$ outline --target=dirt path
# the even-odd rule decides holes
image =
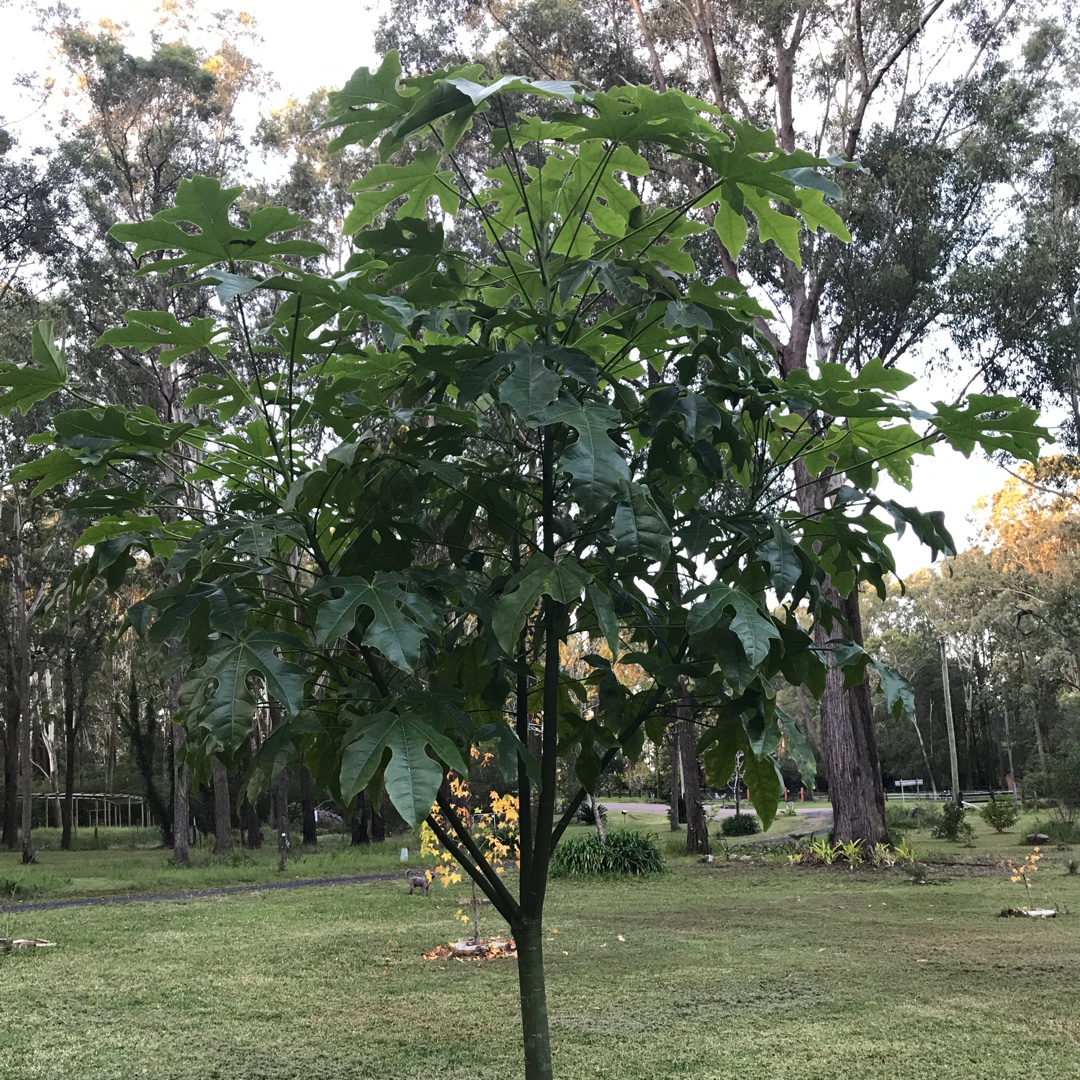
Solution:
[[[340,877],[291,880],[164,893],[129,895],[120,895],[0,905],[0,914],[5,914],[97,906],[108,906],[160,901],[186,901],[242,893],[261,891],[291,890],[302,888],[360,884],[397,880],[403,876],[399,873],[387,873]]]

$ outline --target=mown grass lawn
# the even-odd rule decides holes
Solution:
[[[1047,851],[1032,900],[1068,911],[1055,920],[997,918],[999,909],[1026,901],[996,859],[1019,853],[1016,832],[999,837],[980,829],[973,849],[914,841],[936,857],[967,859],[969,866],[932,865],[928,885],[913,886],[905,873],[793,867],[779,861],[673,862],[673,873],[650,881],[553,882],[548,907],[548,978],[557,1074],[560,1078],[772,1080],[776,1077],[1049,1080],[1080,1075],[1080,1027],[1076,983],[1080,943],[1080,876],[1065,872],[1070,852]],[[462,886],[409,897],[403,881],[189,900],[0,915],[0,936],[45,937],[58,947],[0,956],[0,1076],[7,1080],[108,1080],[141,1076],[161,1080],[365,1080],[377,1078],[500,1078],[521,1075],[515,962],[427,962],[422,952],[461,933],[454,916]],[[109,871],[102,852],[51,854],[41,868],[58,875],[62,858],[98,856],[85,870]],[[397,840],[367,864],[396,860]],[[170,888],[202,873],[170,870]],[[344,871],[347,855],[327,852],[311,859],[331,860]],[[165,861],[164,852],[130,853],[130,858]],[[11,877],[16,863],[4,853],[0,877]],[[318,877],[304,863],[288,872]]]

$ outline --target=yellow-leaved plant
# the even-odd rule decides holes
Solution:
[[[448,801],[458,820],[498,874],[504,874],[506,863],[511,862],[519,868],[518,828],[519,804],[517,796],[490,791],[486,810],[474,810],[472,793],[467,778],[452,772],[447,779],[450,797]],[[450,825],[436,803],[421,828],[421,854],[436,857],[433,877],[446,887],[463,881],[461,869],[454,856],[440,841],[429,821],[433,818],[443,829],[450,830]],[[458,910],[457,919],[473,925],[472,945],[480,942],[479,910],[484,902],[477,894],[475,882],[471,877],[471,898],[462,901],[463,907]],[[491,764],[492,754],[480,755],[474,747],[471,756],[482,767]]]

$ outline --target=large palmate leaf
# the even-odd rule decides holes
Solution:
[[[646,488],[640,484],[629,484],[616,509],[612,525],[612,533],[616,542],[616,556],[637,556],[659,560],[667,555],[671,542],[671,533],[667,522]]]
[[[373,72],[367,67],[358,68],[342,89],[329,93],[326,127],[345,127],[344,131],[330,143],[328,149],[333,152],[357,143],[369,146],[389,127],[409,110],[415,97],[415,89],[404,90],[399,84],[402,72],[398,51],[392,50],[387,54],[379,68]]]
[[[572,495],[588,513],[599,511],[612,502],[630,479],[629,467],[624,456],[608,432],[620,423],[619,413],[608,405],[590,400],[582,404],[572,399],[564,398],[535,415],[535,419],[542,424],[564,424],[577,431],[577,436],[560,455],[559,466],[572,476]]]
[[[276,633],[255,630],[239,641],[225,640],[222,648],[211,653],[200,666],[191,670],[185,683],[184,699],[191,716],[191,724],[208,732],[210,750],[219,749],[230,755],[238,750],[248,738],[257,699],[250,681],[254,675],[264,680],[267,693],[282,704],[287,713],[295,715],[303,706],[305,687],[310,674],[303,666],[284,660],[277,652],[281,647],[295,644],[292,639]]]
[[[351,730],[351,741],[344,747],[340,775],[340,786],[343,800],[348,803],[377,777],[385,765],[384,779],[387,793],[395,807],[410,826],[416,826],[428,813],[434,803],[446,767],[467,775],[468,769],[456,745],[421,719],[409,713],[380,712],[363,717]],[[438,760],[426,752],[430,746]]]
[[[180,323],[171,312],[133,310],[125,313],[126,326],[110,329],[95,342],[97,347],[109,345],[119,348],[136,348],[141,354],[157,347],[160,351],[159,358],[161,363],[167,365],[183,357],[203,350],[222,360],[228,353],[227,328],[218,325],[213,317],[195,318],[186,324]]]
[[[245,228],[234,224],[229,215],[244,189],[240,186],[224,188],[217,179],[196,176],[180,182],[174,206],[160,212],[148,221],[116,224],[109,233],[120,242],[133,244],[135,258],[164,251],[179,252],[175,256],[157,259],[142,266],[140,273],[183,267],[195,270],[218,264],[230,265],[235,262],[266,262],[288,255],[315,257],[325,253],[321,245],[298,239],[276,241],[269,239],[274,235],[295,230],[309,222],[281,207],[268,207],[251,213]]]
[[[529,353],[518,359],[499,389],[499,399],[510,405],[521,419],[531,420],[558,399],[562,381],[558,373],[547,367],[541,355]]]
[[[31,340],[31,352],[32,364],[20,362],[0,362],[0,415],[7,415],[13,411],[19,411],[25,414],[34,403],[46,399],[67,385],[67,365],[64,353],[55,343],[52,320],[43,320],[34,325]]]
[[[535,552],[522,571],[511,580],[509,589],[496,601],[492,623],[492,630],[505,653],[514,655],[518,638],[530,614],[541,597],[546,595],[559,602],[569,604],[579,599],[584,589],[592,580],[591,574],[576,560],[568,557],[556,563],[540,552]]]
[[[355,197],[353,206],[345,220],[343,231],[349,235],[371,225],[379,214],[397,200],[405,200],[395,216],[405,218],[423,218],[427,216],[429,199],[436,199],[445,213],[456,214],[460,204],[460,195],[453,172],[438,169],[442,157],[437,150],[421,150],[408,165],[385,164],[374,167],[349,188]]]
[[[780,633],[770,617],[766,615],[752,597],[740,589],[722,585],[708,588],[703,600],[692,607],[687,619],[687,628],[693,636],[700,637],[709,633],[720,623],[728,611],[732,612],[730,627],[738,636],[750,664],[755,666],[761,663],[768,654],[771,642],[780,639]]]
[[[394,575],[380,573],[370,582],[364,579],[336,577],[324,581],[310,593],[317,599],[323,597],[318,608],[316,623],[316,639],[320,644],[331,643],[352,633],[356,627],[359,613],[365,608],[373,617],[363,630],[363,643],[379,650],[394,666],[411,673],[418,663],[421,644],[432,628],[434,611],[430,602],[420,595],[403,591]],[[330,597],[331,592],[340,592],[340,596]]]
[[[751,753],[746,753],[743,762],[743,780],[749,791],[751,801],[762,825],[762,829],[767,831],[774,821],[783,789],[783,779],[775,759],[769,755],[758,757]]]

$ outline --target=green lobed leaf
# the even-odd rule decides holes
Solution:
[[[56,345],[52,320],[42,320],[34,325],[31,336],[31,356],[33,363],[4,362],[0,363],[0,407],[0,415],[9,415],[13,410],[26,414],[32,405],[51,396],[67,385],[67,367],[64,352]]]
[[[761,609],[755,600],[741,589],[720,584],[707,588],[704,599],[691,608],[687,618],[687,629],[692,636],[701,637],[716,627],[728,610],[733,612],[730,624],[731,628],[738,636],[750,664],[756,666],[762,662],[768,654],[771,641],[780,639],[780,633],[772,621]]]
[[[230,218],[230,212],[244,190],[241,186],[226,188],[216,179],[202,175],[180,181],[174,205],[147,221],[115,224],[109,232],[117,241],[134,244],[135,258],[168,250],[180,253],[170,258],[160,258],[140,268],[140,273],[184,267],[200,269],[217,264],[229,265],[235,262],[267,262],[285,255],[315,257],[326,253],[321,244],[295,239],[276,241],[269,239],[274,235],[295,230],[310,223],[282,207],[265,207],[248,216],[246,228],[235,225]]]
[[[491,628],[500,646],[507,655],[515,655],[518,638],[537,602],[545,595],[559,602],[569,604],[577,601],[592,579],[587,570],[574,558],[569,556],[556,563],[541,552],[534,552],[526,565],[509,583],[510,587],[495,603]]]
[[[118,348],[133,348],[144,354],[154,348],[160,348],[159,361],[166,366],[178,359],[203,350],[222,360],[228,353],[228,329],[218,326],[214,317],[194,318],[187,324],[181,323],[171,312],[131,310],[124,314],[126,325],[106,331],[95,343],[95,347],[112,346]]]
[[[425,149],[417,152],[409,163],[404,165],[382,164],[372,168],[350,186],[350,191],[355,195],[354,204],[344,222],[343,231],[347,236],[373,224],[377,216],[399,199],[406,200],[393,216],[400,218],[426,218],[429,200],[437,199],[444,213],[452,215],[459,209],[460,199],[453,172],[439,170],[441,154],[435,149]]]

